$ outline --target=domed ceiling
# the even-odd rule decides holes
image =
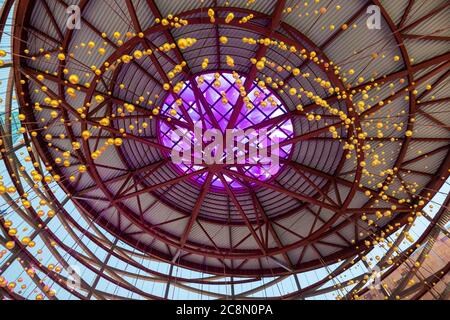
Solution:
[[[407,232],[449,176],[450,119],[446,107],[448,103],[449,38],[447,1],[288,1],[136,1],[76,1],[75,12],[63,0],[5,1],[3,16],[15,2],[11,60],[23,144],[28,147],[26,161],[34,167],[25,171],[42,194],[34,198],[12,181],[20,200],[17,205],[30,214],[35,223],[46,229],[46,218],[68,219],[65,228],[72,228],[80,214],[90,223],[78,225],[74,238],[86,237],[121,257],[117,241],[149,258],[184,270],[234,278],[287,277],[348,261],[345,270],[377,246],[390,250],[392,236],[411,237]],[[260,163],[175,163],[173,153],[199,140],[195,132],[198,123],[202,134],[211,129],[225,136],[227,130],[263,130],[278,141],[277,165],[269,167]],[[69,196],[77,215],[68,212],[53,191],[56,187]],[[93,224],[117,238],[114,245],[91,235]],[[68,28],[72,18],[76,20],[79,9],[79,27]],[[55,206],[50,216],[40,208]],[[66,252],[71,250],[63,241],[56,241]],[[234,151],[229,148],[221,151],[224,158]],[[19,173],[11,162],[8,171]],[[7,137],[3,143],[13,146]],[[201,157],[202,150],[191,157]]]

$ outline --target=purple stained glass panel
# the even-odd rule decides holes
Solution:
[[[177,111],[176,115],[171,114],[171,117],[181,121],[187,122],[180,110],[180,102],[187,111],[193,123],[201,124],[203,132],[210,129],[218,129],[225,137],[227,127],[240,94],[239,84],[245,84],[246,78],[228,73],[212,73],[196,77],[194,83],[186,81],[182,89],[176,96],[169,94],[161,109],[161,114],[168,117],[171,110]],[[234,129],[246,131],[255,125],[259,125],[290,112],[270,89],[259,87],[255,82],[247,96],[252,108],[243,107]],[[180,153],[184,150],[191,149],[190,162],[175,165],[180,173],[187,174],[203,169],[205,164],[199,165],[193,164],[192,159],[202,159],[202,152],[195,151],[192,146],[200,142],[197,135],[191,130],[177,126],[167,121],[161,121],[159,127],[159,138],[162,144]],[[247,159],[245,165],[229,165],[229,169],[262,181],[268,181],[278,174],[283,167],[282,163],[275,165],[261,163],[264,158],[256,157],[256,164]],[[276,137],[279,143],[294,137],[294,130],[292,121],[288,118],[275,124],[270,123],[262,128],[268,131],[267,137],[271,141]],[[282,159],[287,159],[292,151],[293,145],[287,145],[272,154]],[[235,189],[244,187],[240,181],[224,175],[229,186]],[[200,184],[204,183],[207,177],[207,173],[193,177],[193,180]],[[212,182],[213,187],[223,189],[223,185],[220,179],[215,175]],[[197,99],[193,85],[197,86],[199,94],[203,95],[202,99]],[[224,147],[223,159],[227,157],[227,151]],[[261,141],[256,141],[257,146],[261,147]],[[177,130],[181,134],[173,134]],[[190,141],[189,145],[186,141]]]

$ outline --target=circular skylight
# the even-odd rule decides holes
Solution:
[[[181,159],[172,159],[178,169],[186,175],[200,170],[205,164],[226,166],[232,170],[263,181],[268,181],[280,172],[283,166],[283,160],[287,160],[292,150],[292,144],[288,142],[294,135],[293,123],[290,119],[274,123],[269,121],[286,114],[288,110],[272,91],[266,87],[261,87],[254,81],[245,101],[240,94],[246,79],[235,73],[209,73],[195,78],[195,82],[186,81],[177,96],[169,94],[164,103],[162,113],[170,113],[182,122],[194,124],[192,128],[181,127],[167,121],[161,121],[159,127],[159,138],[163,144],[171,149],[175,155],[179,155]],[[231,124],[233,110],[238,103],[242,103],[246,106],[241,112],[234,125]],[[223,189],[223,182],[216,174],[212,179],[211,186]],[[224,180],[233,188],[239,188],[243,186],[239,183],[225,175]],[[205,182],[207,177],[206,173],[192,178],[197,182],[201,184]],[[183,112],[187,113],[189,117],[185,119]],[[207,161],[209,156],[215,159]]]

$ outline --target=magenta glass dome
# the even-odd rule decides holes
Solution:
[[[170,116],[185,123],[191,122],[202,127],[203,132],[212,129],[217,129],[225,136],[234,109],[239,100],[240,94],[238,82],[244,85],[246,78],[228,73],[211,73],[195,77],[196,84],[189,81],[185,81],[179,95],[169,94],[164,103],[161,110],[162,114],[169,115],[171,110],[176,110],[178,114]],[[247,95],[251,108],[243,107],[234,127],[229,129],[246,131],[267,120],[286,114],[288,110],[277,97],[272,90],[260,87],[255,81]],[[189,148],[185,138],[193,144],[198,142],[193,130],[183,128],[162,120],[159,125],[159,138],[162,144],[178,151]],[[275,165],[258,163],[253,165],[247,159],[245,165],[229,165],[230,170],[241,172],[250,177],[264,181],[268,181],[278,174],[283,166],[282,162]],[[262,128],[259,125],[258,130],[263,129],[267,131],[267,138],[280,143],[293,137],[294,133],[293,122],[289,119],[282,122]],[[184,164],[173,164],[181,174],[188,174],[202,169],[206,165]],[[289,158],[293,146],[289,144],[274,151],[273,155],[277,156],[280,160]],[[242,188],[241,183],[230,177],[223,175],[231,188]],[[211,185],[219,189],[223,188],[222,181],[215,175]],[[207,173],[193,177],[194,181],[201,184],[206,181]],[[193,158],[202,158],[201,153],[193,151]],[[181,107],[185,109],[190,118],[189,120],[181,111]],[[223,156],[226,157],[227,151],[225,147]],[[197,84],[197,88],[192,87]]]

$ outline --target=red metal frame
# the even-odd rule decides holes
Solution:
[[[288,275],[299,271],[308,270],[354,256],[359,253],[364,239],[354,245],[324,258],[314,245],[333,233],[339,234],[340,230],[360,217],[356,214],[336,226],[335,222],[348,211],[351,202],[356,193],[365,191],[358,184],[362,174],[360,166],[356,169],[353,183],[339,177],[346,158],[341,159],[334,176],[296,163],[289,163],[315,191],[314,197],[298,194],[284,187],[261,182],[238,173],[216,168],[203,169],[208,173],[208,180],[201,189],[192,211],[187,213],[188,224],[181,236],[176,237],[161,230],[156,226],[143,225],[132,210],[120,202],[126,198],[118,199],[106,186],[113,181],[103,181],[92,158],[89,146],[85,141],[82,149],[76,155],[80,162],[88,165],[89,173],[110,202],[124,216],[161,241],[176,249],[175,253],[168,255],[135,241],[120,229],[112,226],[110,222],[98,215],[84,200],[72,199],[81,210],[126,242],[148,253],[155,258],[188,268],[232,276]],[[289,245],[283,245],[273,226],[278,219],[267,216],[254,191],[247,189],[253,200],[253,207],[262,221],[250,221],[232,189],[226,188],[227,194],[242,218],[242,224],[246,225],[259,247],[251,250],[228,249],[209,246],[201,246],[188,240],[194,222],[203,219],[200,213],[203,202],[209,190],[209,183],[212,173],[231,175],[245,183],[250,182],[288,196],[335,212],[334,216],[306,238]],[[448,4],[439,7],[423,17],[405,26],[410,11],[414,1],[409,2],[399,26],[395,25],[379,1],[374,0],[373,3],[381,7],[383,16],[391,29],[402,53],[406,69],[382,78],[387,82],[407,75],[411,90],[448,67],[448,53],[413,66],[403,43],[405,38],[414,38],[414,36],[402,34],[445,8]],[[314,48],[323,59],[327,61],[324,49],[339,37],[342,31],[337,32],[319,47],[299,32],[282,21],[282,14],[286,1],[279,0],[271,17],[248,9],[227,8],[214,8],[218,12],[225,10],[247,14],[254,13],[257,19],[270,20],[270,27],[266,29],[250,23],[245,27],[234,23],[230,25],[252,31],[259,35],[278,39],[292,45],[300,46],[305,43]],[[20,84],[18,80],[28,76],[29,80],[41,84],[36,76],[37,72],[26,67],[26,60],[18,58],[24,47],[19,39],[27,39],[27,23],[32,5],[27,0],[20,0],[17,7],[14,46],[14,63],[17,91],[26,93],[20,97],[21,111],[36,123],[35,115],[26,107],[30,100],[27,86]],[[245,259],[240,266],[229,267],[223,261],[224,267],[220,268],[194,263],[181,259],[182,252],[226,260]],[[268,270],[239,269],[250,259],[257,259],[282,254],[286,265]],[[410,142],[415,138],[405,138],[395,166],[402,170],[408,163],[439,152],[448,150],[448,146],[437,149],[410,161],[404,161]],[[449,152],[439,171],[420,195],[426,197],[427,190],[437,190],[443,183],[442,177],[447,177],[450,157]],[[303,247],[303,255],[309,245],[316,251],[320,259],[302,263],[302,254],[297,262],[291,262],[288,252]],[[47,156],[45,141],[40,136],[31,138],[41,158],[53,166],[55,173],[61,174],[53,160]],[[58,85],[58,92],[49,91],[49,95],[56,99],[63,98],[65,86],[63,70],[66,63],[60,62],[58,76],[53,79]],[[185,176],[150,187],[143,185],[144,189],[124,196],[129,198],[177,183],[189,177]],[[136,37],[115,51],[108,61],[112,62],[142,42]],[[337,203],[330,199],[329,194],[333,187],[338,190],[339,183],[351,188],[348,195]],[[417,103],[413,97],[410,101],[410,120],[417,111],[435,122],[439,121],[419,108],[428,102]],[[311,140],[328,131],[328,126],[299,136],[290,141],[296,143],[303,140]],[[129,139],[163,151],[169,151],[158,143],[132,135],[126,135]],[[145,35],[162,32],[169,41],[173,41],[173,37],[168,29],[158,26],[143,31]],[[132,2],[128,0],[126,4],[137,32],[142,31]],[[64,35],[61,30],[57,29],[65,50],[72,41],[73,32],[69,31]],[[319,176],[328,181],[322,189],[306,176],[306,172]],[[277,248],[269,248],[263,230],[264,224],[276,242]],[[90,102],[98,90],[93,86],[83,89],[87,94],[85,102]],[[257,76],[257,69],[252,65],[247,76],[246,88]],[[443,63],[419,79],[414,78],[415,72]],[[345,85],[328,70],[324,70],[334,84],[343,90]],[[152,60],[164,82],[168,80],[158,60],[153,56]],[[91,119],[80,119],[83,131],[98,123]],[[190,25],[209,23],[205,16],[190,19]],[[148,5],[155,17],[162,17],[153,1],[147,0]],[[61,111],[66,118],[73,109],[63,100]],[[230,128],[234,125],[240,112],[241,100],[230,121]],[[255,59],[264,58],[268,48],[260,45]],[[45,0],[41,0],[55,28],[57,24]],[[69,194],[76,194],[77,190],[68,185],[60,185]],[[400,216],[391,222],[405,225],[407,216]],[[375,197],[358,211],[370,211]],[[119,129],[102,128],[114,136],[120,136]],[[129,177],[136,177],[148,168],[143,168],[135,172],[129,172]],[[72,129],[66,125],[66,129],[71,140],[76,139]],[[276,31],[280,26],[292,36],[288,37]],[[80,7],[84,10],[88,8],[89,0],[82,0]],[[43,230],[49,239],[59,240],[51,232]],[[301,295],[313,288],[306,288],[288,297]],[[205,14],[200,10],[193,10],[183,15]],[[124,103],[113,96],[108,103],[110,108],[114,102]],[[360,117],[373,113],[382,107],[374,107]],[[109,280],[130,290],[134,289],[110,278]],[[388,99],[393,100],[401,96],[403,92],[399,91]],[[88,22],[84,21],[96,34],[101,32]],[[224,25],[224,19],[216,18],[216,26]],[[181,51],[176,51],[177,60],[184,60]],[[37,265],[34,257],[28,254],[25,258]],[[6,11],[11,9],[13,1],[6,1]],[[363,11],[358,11],[348,22],[354,21]],[[448,71],[435,84],[439,84],[448,77]],[[287,116],[292,119],[300,115],[297,111]],[[34,123],[26,126],[31,130],[38,129]],[[113,80],[121,73],[119,67],[114,74]],[[142,43],[149,48],[153,45],[146,40]],[[140,108],[141,113],[148,115],[150,111]],[[414,130],[413,123],[409,122],[408,130]],[[122,154],[122,161],[125,166],[127,157]],[[188,72],[183,75],[191,79],[193,75]],[[105,248],[110,254],[115,255],[114,250]],[[301,203],[306,209],[311,210],[307,204]],[[69,250],[63,243],[59,241],[60,246]],[[208,233],[204,230],[207,237],[214,243]],[[56,282],[58,276],[50,274]],[[29,212],[33,216],[37,217],[36,212]],[[363,85],[352,89],[360,90]],[[349,107],[352,101],[345,101]],[[14,172],[11,166],[7,171]],[[217,57],[220,62],[220,50]],[[311,287],[319,286],[320,282]],[[153,76],[148,76],[158,82]],[[204,218],[208,222],[215,222]]]

